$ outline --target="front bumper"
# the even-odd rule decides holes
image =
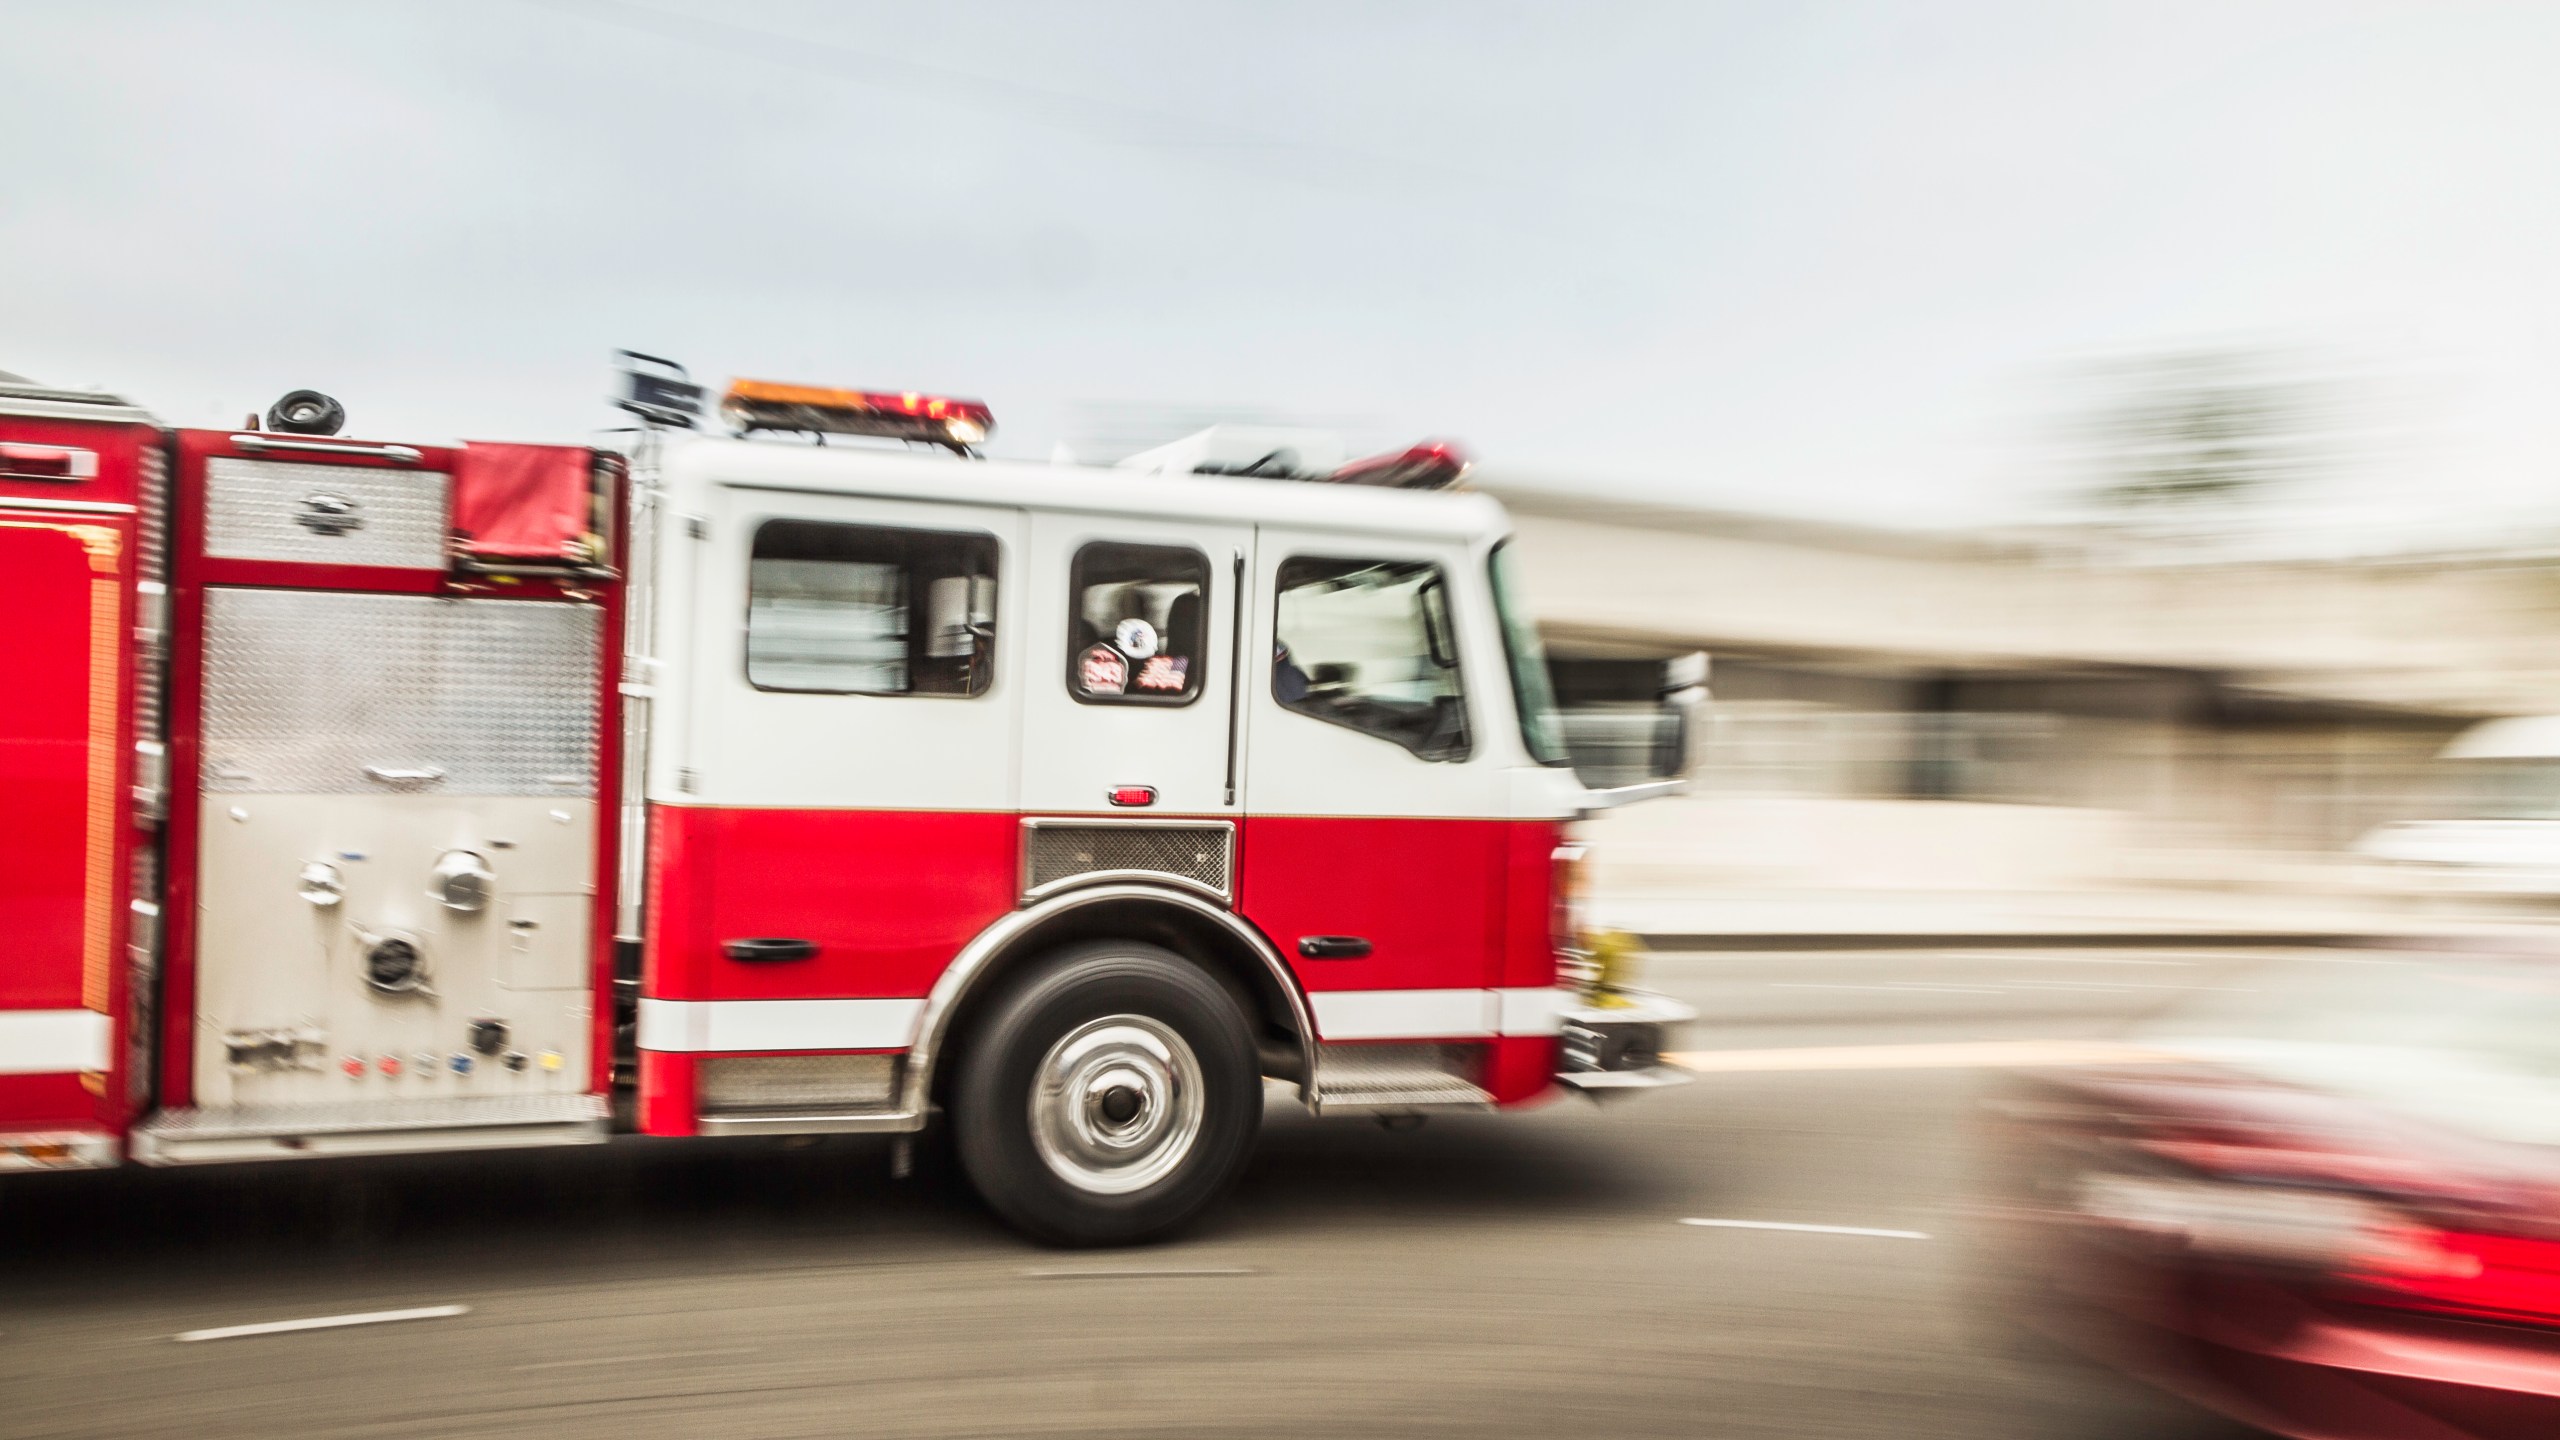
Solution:
[[[1611,987],[1589,996],[1563,1014],[1557,1082],[1598,1100],[1689,1083],[1693,1076],[1665,1059],[1677,1028],[1697,1018],[1694,1008],[1653,992]]]

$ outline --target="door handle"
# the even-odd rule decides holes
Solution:
[[[440,767],[395,768],[367,764],[362,771],[369,779],[386,784],[421,784],[442,781],[446,772]]]
[[[723,955],[734,961],[759,963],[797,961],[815,958],[820,952],[820,946],[812,940],[786,937],[756,937],[729,940],[722,943]]]
[[[1365,938],[1355,936],[1322,935],[1302,937],[1298,943],[1298,952],[1305,959],[1351,959],[1368,957],[1372,952],[1372,943]]]

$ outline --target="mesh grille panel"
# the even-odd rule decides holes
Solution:
[[[155,582],[165,580],[166,561],[167,503],[166,464],[162,451],[156,446],[146,446],[140,454],[138,472],[139,498],[136,549],[138,578]]]
[[[1116,872],[1143,872],[1174,878],[1224,897],[1229,893],[1232,829],[1224,823],[1106,824],[1043,823],[1031,826],[1027,840],[1026,893],[1037,895],[1083,876]]]
[[[892,1104],[898,1057],[888,1055],[719,1058],[700,1061],[697,1074],[699,1112],[709,1115],[783,1111],[840,1111],[887,1110]]]
[[[147,628],[154,634],[151,644],[138,655],[134,680],[135,734],[139,740],[156,742],[162,738],[162,702],[167,649],[165,634],[167,618],[165,594],[156,597],[146,591],[141,601],[142,613],[136,616],[137,629]],[[167,500],[166,467],[160,450],[150,446],[141,453],[139,472],[140,501],[136,545],[137,579],[148,586],[166,582],[166,516]]]

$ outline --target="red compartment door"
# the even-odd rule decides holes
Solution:
[[[109,1067],[114,950],[119,927],[124,641],[129,629],[121,575],[132,521],[15,509],[0,501],[0,674],[7,688],[0,702],[0,941],[0,1130],[93,1122],[99,1105],[82,1087],[81,1074]]]

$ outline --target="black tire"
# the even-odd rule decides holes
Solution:
[[[1252,1146],[1261,1119],[1262,1089],[1251,1032],[1241,1006],[1216,980],[1168,951],[1131,941],[1072,946],[1044,959],[1000,997],[967,1038],[952,1096],[959,1159],[978,1192],[1007,1221],[1041,1241],[1070,1247],[1133,1244],[1166,1236],[1198,1217],[1231,1183]]]

